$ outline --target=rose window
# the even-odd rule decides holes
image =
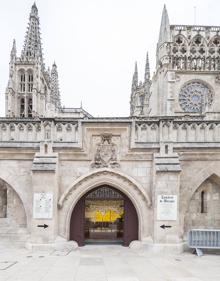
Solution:
[[[213,94],[211,90],[204,84],[199,82],[193,82],[184,86],[181,90],[179,96],[179,102],[181,107],[185,112],[189,112],[196,113],[203,112],[208,105],[209,107],[212,103],[213,98]]]

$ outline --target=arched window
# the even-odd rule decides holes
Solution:
[[[139,98],[139,104],[141,107],[144,103],[144,95],[140,95]]]
[[[48,145],[46,143],[44,146],[44,151],[46,155],[48,152]]]
[[[208,210],[207,205],[207,192],[205,192],[204,189],[201,193],[201,213],[207,213],[207,208]]]
[[[25,99],[23,98],[21,98],[20,103],[20,117],[25,117]]]
[[[28,101],[28,117],[32,117],[32,107],[33,109],[32,102],[32,98],[29,98]]]
[[[20,82],[20,92],[25,92],[25,74],[22,70],[19,74],[20,78],[19,76]]]
[[[28,72],[28,91],[30,94],[33,90],[33,73],[32,72]]]
[[[0,204],[1,202],[0,207],[0,218],[6,218],[7,216],[7,188],[3,187],[5,186],[0,186]]]

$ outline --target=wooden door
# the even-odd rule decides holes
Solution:
[[[73,240],[77,242],[79,246],[83,246],[85,241],[84,225],[85,213],[85,198],[83,197],[77,202],[76,206],[75,206],[71,216],[70,227],[70,240]]]
[[[130,199],[126,196],[124,196],[124,236],[123,238],[124,246],[129,246],[130,242],[134,240],[138,240],[138,219],[136,210],[133,204]]]
[[[123,195],[124,203],[124,214],[123,237],[123,242],[124,246],[129,246],[130,242],[134,240],[138,240],[138,218],[136,210],[133,204],[129,198],[127,196]],[[77,242],[79,246],[83,246],[85,243],[85,196],[83,196],[78,202],[75,207],[72,213],[70,224],[70,240],[72,240],[77,241]]]

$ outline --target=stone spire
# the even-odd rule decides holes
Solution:
[[[164,43],[165,42],[170,42],[170,28],[169,19],[166,7],[166,5],[164,5],[163,12],[162,11],[162,16],[160,30],[159,39],[158,43],[158,47]]]
[[[149,106],[150,88],[151,86],[149,61],[148,52],[146,56],[145,72],[144,79],[144,83],[142,83],[141,80],[139,84],[138,82],[138,74],[137,63],[135,63],[135,71],[133,75],[132,88],[131,92],[130,105],[130,116],[136,117],[141,116],[147,116],[149,113]]]
[[[136,89],[138,86],[138,73],[137,62],[135,62],[135,70],[133,75],[132,86],[132,90]]]
[[[150,80],[150,67],[149,62],[148,51],[147,53],[146,59],[145,70],[145,74],[144,81],[145,83]]]
[[[10,59],[11,63],[13,61],[15,61],[16,57],[17,50],[16,49],[16,42],[14,38],[13,43],[12,49],[10,55]]]
[[[61,106],[60,95],[59,86],[58,73],[56,63],[54,62],[53,66],[52,64],[51,77],[51,93],[50,100],[52,104],[54,104],[56,109],[60,108]]]
[[[41,41],[40,32],[40,27],[38,14],[38,10],[36,5],[35,2],[32,6],[31,11],[29,18],[29,21],[26,34],[23,48],[21,56],[22,60],[37,60],[43,64],[43,58]]]

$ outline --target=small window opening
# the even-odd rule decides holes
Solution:
[[[201,194],[201,213],[207,213],[207,193],[204,191],[202,191]]]
[[[20,117],[25,117],[25,101],[23,97],[20,102]]]
[[[20,76],[20,92],[25,92],[25,73],[21,73]]]
[[[28,74],[28,91],[30,94],[33,90],[33,74]]]
[[[0,218],[6,218],[7,216],[7,188],[0,186]]]
[[[48,152],[48,145],[46,144],[44,145],[45,153],[46,155]]]
[[[168,145],[165,145],[165,154],[168,154]]]
[[[28,117],[32,117],[32,107],[33,109],[32,103],[32,99],[31,97],[28,101]]]

